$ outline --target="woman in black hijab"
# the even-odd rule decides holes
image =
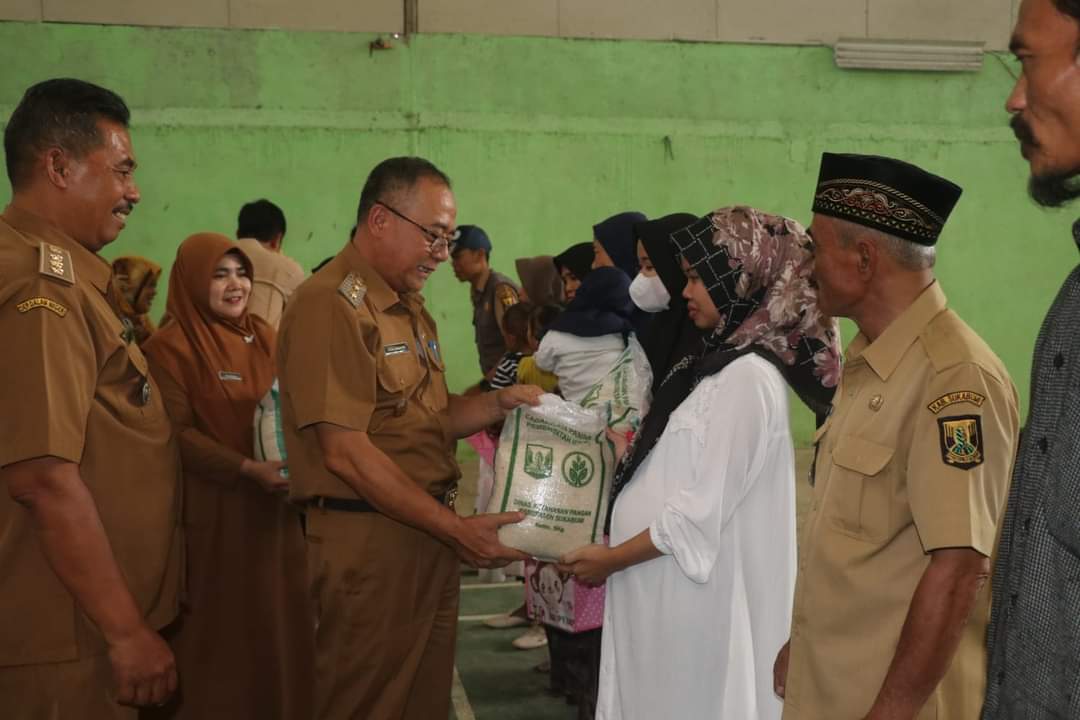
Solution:
[[[668,299],[663,308],[642,307],[643,303],[632,285],[631,294],[635,303],[644,310],[654,313],[652,321],[640,340],[652,369],[653,381],[652,387],[653,405],[664,404],[660,389],[672,368],[684,357],[701,355],[704,333],[696,327],[687,314],[687,305],[682,293],[686,280],[670,238],[672,234],[697,222],[700,218],[688,213],[676,213],[654,220],[636,224],[634,228],[638,241],[639,256],[650,263]],[[679,392],[672,409],[686,396]],[[640,274],[635,283],[642,282]]]
[[[637,240],[634,229],[635,224],[647,222],[646,216],[639,212],[630,211],[614,215],[593,226],[595,257],[593,263],[593,268],[608,267],[618,267],[632,281],[639,273],[639,263],[637,249]],[[645,332],[652,319],[652,315],[644,310],[636,309],[632,318],[635,334],[640,338]]]
[[[554,257],[553,262],[563,282],[565,301],[567,305],[573,300],[578,288],[591,271],[594,260],[594,249],[592,243],[579,243],[571,247]]]

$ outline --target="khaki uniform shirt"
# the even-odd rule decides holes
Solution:
[[[508,277],[492,270],[485,286],[481,291],[472,291],[470,296],[474,309],[473,320],[476,342],[482,373],[486,376],[492,372],[507,350],[502,330],[502,319],[507,309],[519,301],[519,290]]]
[[[794,606],[784,716],[785,720],[848,720],[862,718],[874,703],[892,661],[912,598],[935,548],[971,548],[988,557],[993,551],[1009,483],[1018,433],[1017,395],[1005,368],[986,344],[946,306],[946,297],[935,282],[871,344],[860,333],[849,348],[831,416],[817,433],[812,506],[804,526]],[[921,720],[977,719],[983,697],[985,665],[985,631],[989,609],[989,586],[983,588],[948,673],[917,717]]]
[[[151,627],[160,628],[176,617],[181,566],[179,454],[158,387],[149,376],[145,357],[105,300],[111,266],[41,219],[9,206],[0,218],[0,335],[4,340],[0,371],[0,467],[47,455],[78,464],[82,479],[91,494],[118,565],[137,604]],[[67,661],[105,653],[104,640],[48,565],[27,510],[13,501],[5,487],[0,492],[0,666]]]
[[[362,258],[350,242],[341,253],[299,287],[284,314],[279,335],[278,366],[285,437],[291,480],[290,499],[303,502],[315,496],[358,498],[350,486],[325,469],[314,425],[323,422],[367,433],[374,445],[396,463],[412,480],[432,495],[441,496],[455,484],[460,474],[454,455],[455,439],[449,430],[448,393],[435,322],[424,308],[420,293],[397,294]]]
[[[248,305],[248,310],[266,321],[277,330],[284,308],[293,292],[304,281],[304,272],[296,261],[281,253],[270,250],[253,238],[242,238],[236,242],[250,259],[253,265],[254,277]]]

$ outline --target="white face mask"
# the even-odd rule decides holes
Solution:
[[[657,313],[669,308],[670,296],[659,276],[650,277],[639,273],[632,282],[629,289],[630,296],[634,304],[643,311],[650,313]]]

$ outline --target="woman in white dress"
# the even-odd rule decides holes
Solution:
[[[788,417],[788,385],[818,414],[828,408],[839,374],[839,340],[835,321],[820,315],[811,278],[811,239],[797,222],[744,207],[724,208],[671,236],[687,274],[686,297],[691,320],[708,332],[704,353],[677,363],[657,394],[667,393],[671,411],[648,416],[616,475],[610,546],[588,546],[564,556],[562,566],[587,583],[607,583],[598,710],[598,720],[707,719],[749,720],[781,718],[782,702],[772,691],[772,663],[789,632],[796,565],[794,459]]]

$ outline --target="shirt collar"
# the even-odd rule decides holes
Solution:
[[[89,250],[71,238],[49,221],[37,215],[9,204],[2,213],[3,220],[18,231],[32,237],[35,240],[42,240],[70,252],[76,278],[85,277],[102,293],[106,292],[112,273],[110,264],[103,258]]]
[[[378,312],[384,312],[399,303],[411,311],[416,311],[423,306],[424,300],[422,294],[415,292],[408,292],[399,295],[371,265],[363,259],[359,252],[350,240],[340,254],[345,261],[348,268],[361,277],[367,289],[367,295]]]
[[[892,322],[880,336],[872,343],[860,332],[849,347],[846,354],[848,362],[853,362],[861,357],[883,381],[888,379],[908,349],[912,345],[932,319],[945,310],[947,302],[946,297],[937,280],[926,288],[906,310]]]

